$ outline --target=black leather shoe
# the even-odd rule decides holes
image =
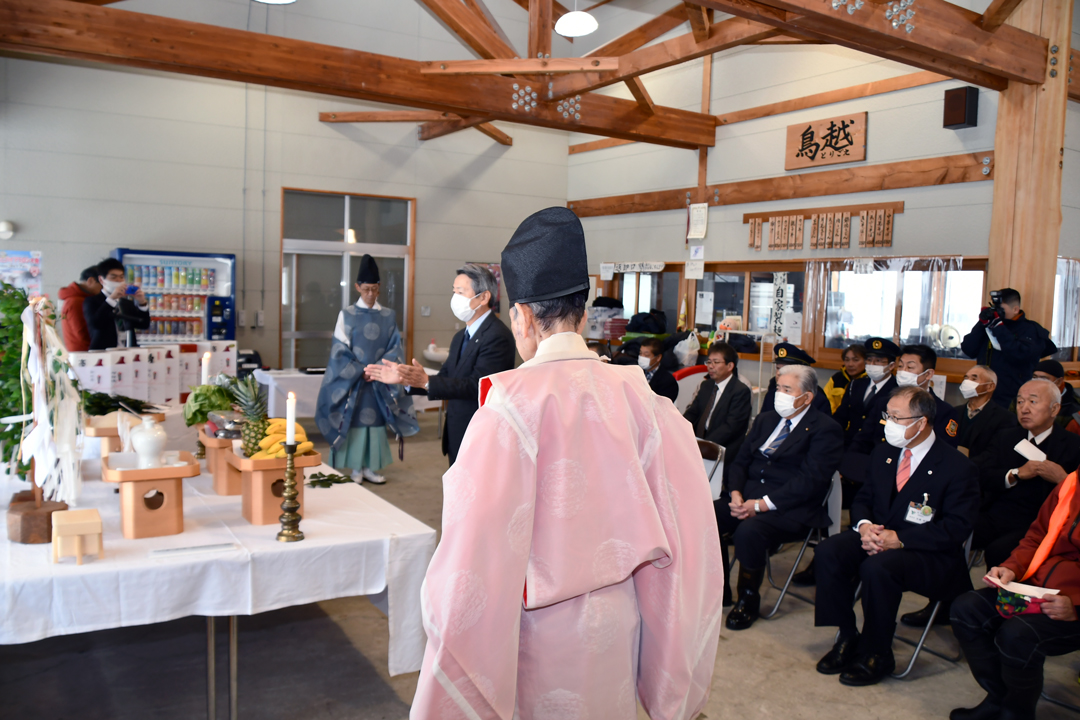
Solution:
[[[792,583],[797,586],[804,587],[814,586],[816,584],[816,580],[813,562],[812,560],[810,564],[805,570],[795,573],[792,577]]]
[[[859,636],[858,633],[848,638],[841,638],[837,640],[833,647],[817,664],[816,668],[819,673],[827,675],[834,675],[839,674],[849,669],[857,658],[857,651]]]
[[[902,615],[900,619],[901,623],[909,627],[924,628],[929,621],[930,617],[935,601],[930,601],[923,609]],[[950,604],[943,604],[939,610],[934,623],[935,626],[945,626],[950,625]]]
[[[951,711],[949,716],[950,720],[998,720],[1001,715],[1001,708],[1000,704],[988,695],[980,704],[973,708],[968,709],[964,708],[958,708]]]
[[[760,615],[760,595],[759,591],[764,575],[764,568],[753,570],[745,570],[740,567],[737,590],[738,598],[734,606],[727,616],[725,624],[729,630],[744,630],[750,628]]]
[[[867,686],[877,684],[895,671],[895,661],[891,652],[883,655],[867,655],[860,658],[847,670],[840,675],[840,683],[849,686]]]

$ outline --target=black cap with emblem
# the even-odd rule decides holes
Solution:
[[[356,281],[359,284],[376,284],[380,283],[380,278],[379,269],[373,257],[368,254],[364,254],[361,259]]]
[[[540,211],[526,218],[517,229],[501,254],[501,267],[506,286],[510,304],[538,302],[572,294],[590,288],[584,233],[579,219],[571,210],[561,207],[552,207]]]
[[[779,343],[774,347],[773,356],[773,362],[778,365],[792,364],[807,365],[814,365],[815,359],[803,350],[795,345],[788,343]]]
[[[895,360],[900,353],[900,349],[895,343],[888,339],[877,337],[871,337],[864,342],[864,346],[865,352],[868,357],[873,356],[885,358],[891,362]]]

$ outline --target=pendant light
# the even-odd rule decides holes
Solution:
[[[586,12],[577,10],[577,0],[575,0],[574,10],[561,16],[555,25],[554,29],[556,33],[564,37],[572,38],[588,35],[597,30],[598,24],[595,18]]]

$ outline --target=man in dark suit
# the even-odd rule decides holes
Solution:
[[[878,446],[871,455],[868,476],[851,507],[852,529],[826,539],[816,548],[817,588],[814,625],[839,627],[839,636],[833,648],[816,665],[821,674],[840,674],[840,683],[853,686],[873,685],[894,671],[895,663],[891,649],[898,608],[905,590],[947,601],[972,588],[962,548],[975,523],[979,501],[978,472],[973,462],[935,436],[934,423],[937,404],[929,392],[912,385],[896,390],[887,404],[887,442]],[[853,601],[857,581],[862,580],[863,634],[857,631]]]
[[[415,357],[412,366],[385,362],[381,365],[368,365],[366,371],[368,378],[390,384],[404,384],[410,386],[410,394],[427,394],[431,399],[448,401],[445,425],[442,436],[443,453],[449,456],[449,463],[453,465],[470,420],[479,407],[479,380],[486,376],[513,369],[516,349],[512,332],[493,312],[498,284],[490,270],[480,265],[470,263],[459,269],[454,282],[451,306],[455,316],[467,326],[455,334],[450,346],[447,360],[437,375],[429,377]]]
[[[129,296],[126,291],[128,287],[123,263],[114,258],[107,258],[98,265],[98,279],[102,288],[100,293],[87,297],[83,302],[82,309],[90,339],[89,350],[100,350],[118,347],[120,343],[118,324],[122,330],[147,329],[151,323],[147,299],[141,288],[137,288],[135,293]],[[128,337],[134,347],[134,332]]]
[[[666,397],[674,402],[678,396],[679,390],[678,384],[671,372],[665,370],[660,367],[663,351],[663,342],[655,338],[646,338],[641,342],[638,363],[644,372],[652,390],[658,395]]]
[[[896,381],[892,374],[899,351],[899,347],[886,338],[870,338],[863,343],[866,356],[865,368],[866,376],[852,380],[841,401],[840,405],[834,414],[834,418],[844,431],[844,447],[848,448],[865,423],[877,398],[889,396],[896,386]],[[872,419],[875,424],[879,421],[880,415]]]
[[[1000,566],[1016,547],[1036,518],[1043,503],[1057,485],[1080,466],[1080,438],[1054,423],[1060,410],[1060,394],[1053,382],[1045,379],[1034,379],[1021,386],[1017,399],[1018,427],[999,432],[993,442],[993,451],[980,467],[983,502],[975,529],[973,547],[985,550],[987,568]],[[1036,446],[1047,458],[1042,461],[1030,460],[1015,450],[1016,445],[1025,439]]]
[[[1004,406],[991,401],[997,382],[997,374],[987,366],[975,365],[968,370],[960,387],[960,392],[967,399],[964,404],[956,406],[959,428],[957,439],[959,446],[978,467],[993,454],[995,438],[999,432],[1017,427],[1016,415],[1009,412]]]
[[[731,461],[738,453],[747,431],[751,412],[751,392],[749,387],[740,380],[737,373],[738,355],[732,346],[723,342],[715,342],[710,346],[706,363],[707,376],[700,386],[696,396],[683,415],[693,425],[696,437],[717,443],[725,448],[725,461],[724,478],[728,477]]]
[[[773,348],[774,362],[777,371],[782,367],[789,365],[798,365],[811,366],[815,363],[815,359],[796,345],[784,342],[778,344]],[[811,406],[817,411],[831,414],[831,404],[824,390],[818,385]],[[759,412],[773,411],[777,384],[776,377],[771,378]]]
[[[726,620],[728,629],[739,630],[749,628],[759,616],[760,588],[764,575],[768,551],[779,543],[803,539],[811,528],[825,528],[831,523],[823,503],[842,455],[842,432],[831,416],[811,407],[818,379],[814,370],[806,365],[789,365],[778,370],[775,410],[759,413],[748,436],[731,464],[726,493],[715,503],[726,576],[727,572],[727,549],[724,537],[731,533],[740,565],[736,601]]]

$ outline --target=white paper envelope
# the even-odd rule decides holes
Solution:
[[[1039,462],[1046,460],[1046,454],[1026,438],[1018,442],[1014,448],[1018,453],[1028,460]]]

